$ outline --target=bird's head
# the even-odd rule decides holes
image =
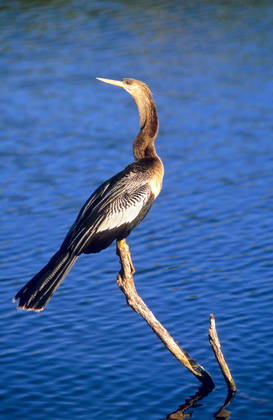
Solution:
[[[96,78],[99,80],[106,83],[121,87],[124,89],[135,98],[142,96],[145,91],[147,96],[148,92],[150,93],[148,86],[144,83],[138,80],[137,80],[130,78],[125,78],[120,81],[116,80],[101,78]]]

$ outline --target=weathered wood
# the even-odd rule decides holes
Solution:
[[[222,351],[221,352],[221,347],[216,329],[215,320],[214,314],[210,314],[210,318],[209,339],[211,345],[215,355],[217,361],[223,374],[225,380],[227,384],[228,388],[232,393],[236,393],[236,386],[224,357]]]
[[[132,273],[132,262],[128,246],[124,240],[117,244],[117,254],[120,258],[122,267],[117,277],[117,283],[126,297],[128,305],[136,312],[140,314],[168,349],[186,368],[190,370],[203,385],[212,390],[215,386],[209,373],[193,359],[189,356],[187,352],[183,350],[156,318],[138,294],[136,290]]]

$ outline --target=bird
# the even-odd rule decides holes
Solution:
[[[123,170],[110,178],[97,188],[85,203],[64,239],[59,249],[42,269],[25,285],[20,289],[13,299],[14,302],[18,300],[18,309],[33,310],[37,312],[43,310],[78,258],[82,253],[86,254],[97,253],[110,246],[115,239],[117,243],[117,249],[127,246],[126,239],[134,228],[142,221],[149,211],[155,199],[161,191],[164,172],[163,164],[155,149],[154,142],[158,133],[159,123],[156,106],[151,91],[145,83],[131,78],[125,78],[120,81],[111,79],[97,78],[99,81],[121,87],[131,95],[135,101],[138,109],[140,124],[140,129],[133,142],[133,149],[134,161]]]

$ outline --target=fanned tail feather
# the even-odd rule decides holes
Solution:
[[[75,262],[78,257],[67,252],[59,250],[50,260],[47,265],[30,280],[16,295],[12,301],[19,299],[18,308],[22,309],[39,311],[43,310],[56,290],[60,285],[69,271],[70,271]]]

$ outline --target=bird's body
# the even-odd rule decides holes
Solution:
[[[91,196],[83,206],[75,222],[71,227],[60,248],[44,268],[31,279],[16,295],[14,300],[19,299],[18,308],[39,311],[43,309],[74,264],[80,254],[97,253],[106,248],[115,240],[120,241],[126,238],[148,213],[154,200],[161,190],[163,174],[163,165],[154,148],[154,142],[158,129],[158,120],[155,105],[148,87],[142,82],[131,79],[124,79],[120,82],[106,79],[98,79],[108,83],[118,85],[128,91],[134,98],[139,109],[141,130],[134,140],[133,148],[135,160],[122,171],[103,183]]]

